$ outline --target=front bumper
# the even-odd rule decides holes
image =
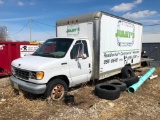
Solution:
[[[45,92],[46,88],[46,84],[37,84],[28,82],[18,79],[12,75],[10,77],[10,81],[14,84],[18,84],[18,88],[28,92],[30,93],[37,94],[43,94]]]

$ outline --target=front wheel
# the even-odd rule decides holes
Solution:
[[[60,79],[54,79],[54,80],[48,83],[47,88],[45,92],[45,96],[46,98],[50,97],[52,100],[59,101],[60,100],[67,94],[68,88],[67,84],[62,80]]]

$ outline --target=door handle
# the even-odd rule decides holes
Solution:
[[[68,63],[61,63],[61,65],[66,65]]]
[[[91,66],[89,62],[89,64],[89,69]]]

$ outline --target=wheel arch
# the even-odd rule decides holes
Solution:
[[[47,84],[47,85],[52,81],[55,79],[60,79],[64,81],[67,85],[69,87],[70,86],[70,82],[67,76],[65,75],[57,75],[59,76],[55,76],[51,78],[50,79]]]

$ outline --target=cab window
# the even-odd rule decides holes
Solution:
[[[81,58],[83,53],[84,55],[85,53],[86,57],[89,57],[87,43],[85,40],[78,40],[73,47],[70,54],[71,59]]]

